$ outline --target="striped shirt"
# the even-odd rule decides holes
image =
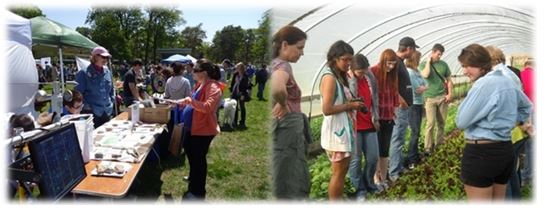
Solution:
[[[374,74],[378,82],[378,86],[379,110],[379,120],[393,120],[395,115],[395,109],[399,104],[398,91],[397,89],[393,89],[388,86],[384,87],[380,86],[383,82],[379,76],[379,67],[380,66],[376,65],[370,68],[370,69]]]

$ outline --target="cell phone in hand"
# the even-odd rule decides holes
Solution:
[[[360,102],[364,103],[364,99],[361,97],[357,97],[352,99],[351,98],[350,102]],[[367,107],[365,106],[360,107],[359,109],[361,112],[366,114],[368,111]]]
[[[361,97],[358,97],[351,99],[350,102],[364,102],[364,99]]]

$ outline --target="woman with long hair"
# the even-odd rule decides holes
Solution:
[[[294,77],[290,63],[296,63],[303,53],[307,36],[303,31],[293,26],[285,26],[273,35],[273,59],[271,63],[272,69],[271,84],[272,106],[272,115],[273,119],[272,124],[273,147],[272,154],[272,184],[274,197],[278,199],[304,199],[308,198],[310,189],[310,178],[306,158],[306,150],[309,139],[304,136],[309,135],[309,127],[307,124],[307,117],[302,113],[300,105],[301,99],[301,91]]]
[[[379,146],[379,158],[375,176],[375,181],[380,191],[388,187],[387,180],[387,173],[390,142],[394,124],[395,108],[399,105],[398,82],[398,77],[397,73],[398,65],[398,58],[395,52],[391,49],[385,49],[382,53],[378,64],[370,68],[374,74],[378,82],[379,120],[378,140]]]
[[[232,126],[237,127],[241,129],[246,129],[246,110],[245,103],[251,95],[248,93],[249,85],[249,79],[246,73],[245,65],[240,61],[235,67],[236,71],[232,79],[230,90],[231,90],[231,98],[237,100],[237,104],[236,111],[234,119]],[[240,120],[238,126],[238,114],[240,114]]]
[[[355,111],[365,106],[362,101],[354,101],[349,88],[348,78],[346,73],[349,69],[354,53],[353,48],[347,43],[341,40],[334,43],[330,48],[327,54],[328,70],[322,75],[320,84],[321,102],[322,110],[324,117],[321,132],[321,146],[326,152],[331,162],[332,173],[328,189],[328,195],[330,200],[338,200],[342,198],[345,178],[349,165],[351,153],[355,145],[355,131],[354,127],[355,117]]]
[[[373,193],[378,191],[373,179],[376,170],[379,152],[377,132],[379,128],[378,115],[378,105],[377,82],[371,71],[369,71],[369,60],[362,54],[355,55],[351,64],[351,69],[347,74],[351,77],[349,82],[351,92],[357,97],[362,98],[366,108],[357,111],[356,122],[356,146],[353,151],[349,169],[350,180],[356,189],[356,200],[360,201],[364,201],[366,197],[366,193]],[[366,163],[361,169],[361,162],[364,155]]]

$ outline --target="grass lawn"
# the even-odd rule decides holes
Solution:
[[[253,89],[252,101],[246,103],[247,113],[247,130],[238,130],[230,132],[222,132],[214,138],[207,155],[208,169],[206,188],[208,201],[245,201],[271,199],[269,172],[270,113],[269,102],[257,100],[256,95],[257,89],[256,85]],[[139,179],[130,191],[129,198],[134,197],[153,201],[166,202],[180,202],[182,195],[187,189],[187,182],[183,180],[183,176],[188,176],[189,172],[188,162],[181,157],[170,157],[161,161],[161,169],[157,162],[147,162],[139,174]],[[265,89],[264,96],[269,97],[269,83]],[[228,97],[229,90],[225,90],[225,97]],[[222,110],[219,117],[222,118]]]

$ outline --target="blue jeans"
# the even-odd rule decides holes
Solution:
[[[533,163],[533,153],[534,137],[529,137],[529,138],[524,145],[525,149],[524,148],[525,157],[521,171],[521,177],[522,181],[528,181],[528,182],[532,181]]]
[[[373,179],[376,169],[378,159],[379,155],[378,140],[377,133],[368,131],[357,131],[356,145],[352,153],[352,157],[349,166],[349,171],[348,171],[350,180],[357,191],[357,195],[363,195],[368,192],[373,192],[377,189],[374,183]],[[361,152],[365,158],[365,166],[361,169]]]
[[[419,145],[420,130],[421,126],[423,112],[424,110],[423,105],[413,105],[410,107],[409,118],[409,123],[411,130],[410,141],[409,146],[408,157],[407,157],[409,162],[412,163],[418,163],[419,159],[418,145]]]
[[[514,162],[512,168],[512,173],[507,184],[506,191],[506,199],[511,200],[520,200],[521,198],[521,183],[517,164],[519,161],[519,156],[526,144],[527,144],[531,141],[529,139],[525,139],[517,142],[513,144],[515,157]]]
[[[406,132],[409,125],[409,114],[410,108],[405,109],[397,108],[395,112],[396,116],[395,121],[394,119],[395,124],[393,128],[393,132],[391,138],[391,144],[389,152],[389,175],[391,178],[398,177],[403,168],[403,151],[402,151],[405,141]]]
[[[264,99],[263,94],[263,93],[265,86],[265,81],[264,83],[260,83],[259,81],[258,85],[257,98],[262,99]]]

